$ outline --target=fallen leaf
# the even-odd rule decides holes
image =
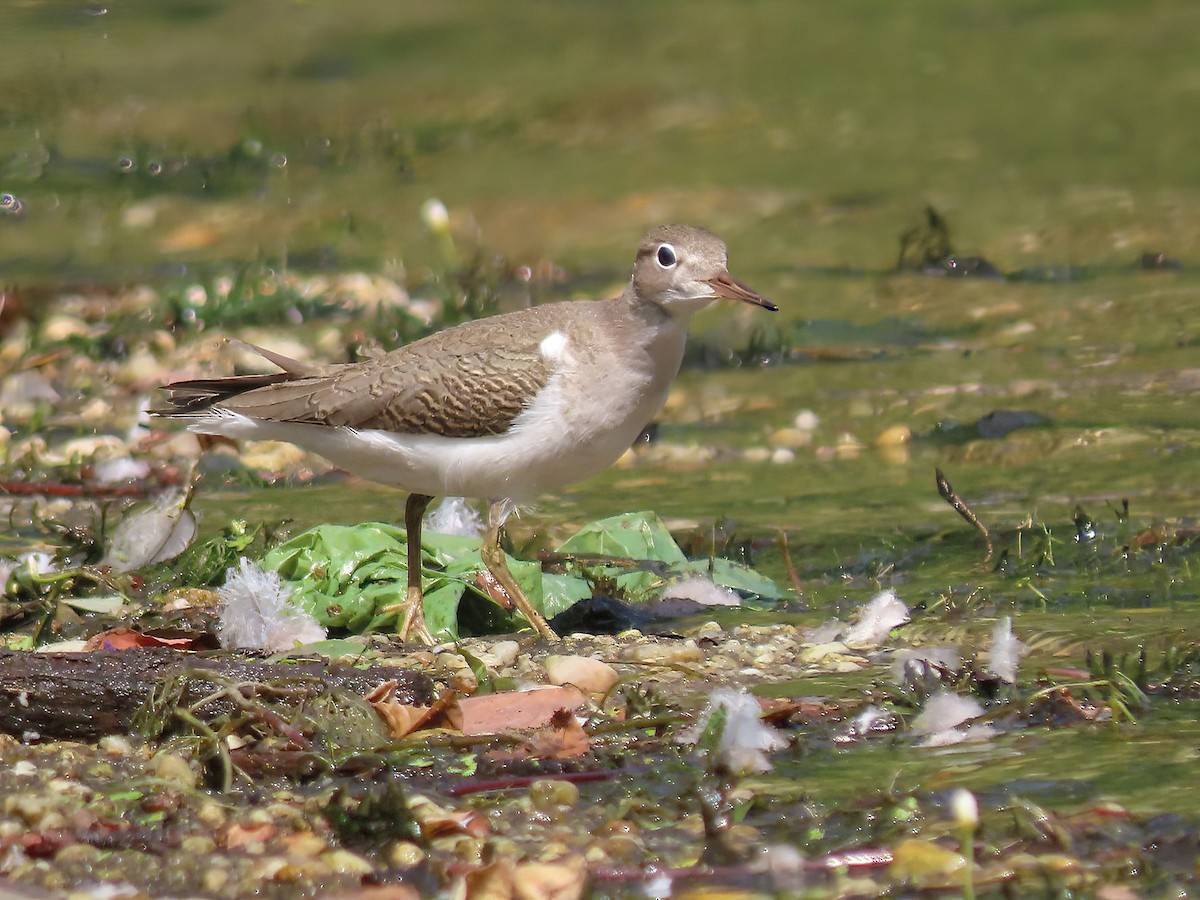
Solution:
[[[517,864],[513,878],[516,900],[577,900],[583,896],[587,880],[587,867],[583,857],[572,856],[553,862],[527,862]]]
[[[422,838],[427,841],[440,836],[459,834],[465,834],[476,837],[483,837],[491,831],[486,816],[474,810],[462,810],[447,808],[436,803],[423,795],[411,794],[408,801],[408,812],[420,828]]]
[[[194,638],[160,638],[125,627],[111,629],[96,634],[85,643],[83,648],[84,652],[103,650],[124,650],[133,648],[167,646],[185,649],[191,647],[194,642]]]
[[[447,727],[461,731],[462,715],[453,691],[444,691],[435,703],[429,706],[418,706],[399,703],[393,695],[398,684],[395,680],[381,684],[365,696],[384,722],[391,737],[400,739],[422,728]]]
[[[497,693],[460,699],[458,704],[462,714],[462,733],[467,734],[492,734],[527,728],[536,728],[548,725],[557,710],[577,710],[587,706],[586,698],[577,688],[564,686],[526,691]]]
[[[466,874],[464,878],[465,896],[467,900],[512,900],[514,896],[514,863],[510,860],[498,860]]]
[[[267,841],[276,834],[277,828],[273,823],[264,823],[252,825],[243,825],[235,823],[226,828],[224,839],[224,844],[227,849],[236,849],[254,843]]]
[[[553,715],[550,723],[530,736],[523,745],[514,749],[491,751],[488,755],[491,759],[504,760],[525,758],[550,759],[567,759],[582,755],[589,749],[590,743],[589,737],[573,714],[565,710],[559,710]]]
[[[410,884],[396,884],[378,885],[358,887],[349,892],[329,895],[326,900],[420,900],[421,892]]]

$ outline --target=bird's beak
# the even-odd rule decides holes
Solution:
[[[722,298],[744,301],[761,307],[769,311],[777,311],[778,307],[770,301],[763,297],[747,285],[726,273],[722,273],[704,282],[712,289],[715,296]]]

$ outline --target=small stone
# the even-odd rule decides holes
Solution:
[[[221,805],[215,802],[209,801],[205,801],[199,808],[196,815],[199,821],[210,828],[217,828],[221,826],[225,823],[227,816],[225,811]]]
[[[196,774],[182,757],[170,752],[161,752],[154,757],[152,762],[155,774],[159,778],[176,784],[185,789],[193,789],[196,784]]]
[[[838,436],[834,452],[836,457],[842,459],[850,459],[857,458],[865,447],[853,433],[845,432]]]
[[[767,462],[770,460],[772,452],[769,447],[751,447],[742,452],[742,460],[749,463],[758,463]]]
[[[628,648],[624,655],[625,659],[631,662],[640,663],[668,664],[686,662],[694,662],[703,659],[704,655],[693,639],[681,643],[661,644],[651,643],[641,644]]]
[[[286,835],[280,839],[280,843],[285,847],[290,857],[313,858],[318,856],[329,848],[327,843],[311,831],[302,831]]]
[[[229,872],[223,869],[209,867],[204,870],[202,878],[203,887],[206,892],[213,895],[223,895],[226,887],[229,881]]]
[[[329,868],[332,872],[349,875],[369,875],[374,869],[370,862],[358,855],[347,850],[335,849],[322,855],[321,859]]]
[[[795,428],[804,431],[813,431],[820,425],[820,420],[816,413],[811,410],[801,410],[795,417],[793,423]]]
[[[136,350],[122,363],[117,380],[127,384],[150,384],[160,380],[164,365],[147,349],[142,347]]]
[[[79,418],[88,424],[95,425],[109,422],[113,415],[113,408],[111,404],[100,398],[96,397],[87,402],[78,412]]]
[[[813,434],[811,430],[796,428],[781,428],[773,432],[768,439],[768,445],[777,448],[800,449],[811,446],[813,442]]]
[[[248,469],[269,472],[282,472],[297,468],[306,462],[308,458],[306,452],[293,444],[279,441],[246,441],[241,456],[241,461]]]
[[[114,734],[102,736],[98,743],[99,748],[108,756],[119,757],[128,756],[132,754],[133,750],[132,744],[126,736]]]
[[[794,450],[780,447],[775,449],[771,454],[770,462],[775,465],[792,463],[796,457]]]
[[[556,685],[570,684],[587,693],[596,694],[605,694],[616,684],[620,677],[616,670],[602,661],[583,656],[550,656],[543,663],[550,683]]]
[[[129,452],[124,440],[113,435],[96,435],[72,439],[54,448],[53,455],[68,462],[91,461],[102,461],[128,457]]]
[[[534,808],[544,811],[564,806],[573,807],[577,805],[579,798],[579,791],[576,785],[570,782],[556,779],[540,779],[532,784],[530,788],[530,798]]]
[[[180,843],[180,849],[185,856],[207,856],[215,851],[216,843],[210,836],[193,834],[184,836]]]
[[[909,443],[913,437],[911,429],[906,425],[895,425],[885,429],[876,437],[875,442],[876,446],[881,447],[887,447],[901,445]]]
[[[494,659],[498,668],[502,668],[510,665],[515,662],[520,651],[520,644],[516,641],[508,640],[506,641],[498,641],[493,644],[491,648],[491,655]]]
[[[90,334],[87,324],[80,319],[62,314],[48,316],[41,326],[41,339],[48,343],[58,343],[73,338],[88,338]]]
[[[59,865],[87,865],[92,864],[103,851],[84,843],[78,843],[63,847],[54,854],[54,862]],[[88,894],[89,897],[94,897],[94,894]]]
[[[799,655],[799,662],[804,663],[819,663],[831,656],[844,656],[849,654],[849,648],[844,644],[838,641],[831,641],[805,647]]]
[[[405,869],[419,865],[425,859],[425,851],[418,845],[410,841],[398,841],[392,845],[388,852],[388,858],[391,865],[397,868]]]

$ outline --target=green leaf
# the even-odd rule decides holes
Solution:
[[[59,601],[75,609],[82,611],[116,615],[122,612],[125,604],[125,598],[119,594],[99,597],[62,597]]]
[[[693,560],[680,568],[678,572],[696,575],[710,575],[716,584],[766,600],[781,600],[786,596],[785,592],[772,580],[743,564],[724,558],[716,557],[709,560]]]
[[[654,512],[645,511],[624,514],[589,523],[560,547],[560,552],[567,554],[596,554],[662,562],[674,566],[686,563],[687,559],[660,518]]]

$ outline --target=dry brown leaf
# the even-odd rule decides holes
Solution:
[[[381,684],[367,694],[365,698],[381,717],[387,727],[391,737],[400,739],[422,728],[446,727],[461,731],[462,717],[454,691],[444,691],[435,703],[430,706],[417,706],[399,703],[394,696],[398,683],[393,680]]]
[[[227,849],[234,849],[258,842],[265,842],[274,836],[278,830],[273,823],[264,823],[252,825],[243,825],[235,823],[226,828],[224,839],[224,844]]]
[[[467,873],[464,879],[466,900],[514,900],[514,863],[510,860],[500,860]]]
[[[578,900],[584,895],[587,879],[587,867],[583,857],[571,856],[551,863],[535,862],[520,863],[516,866],[514,875],[515,900]]]
[[[422,837],[427,840],[450,834],[465,834],[476,837],[482,837],[490,832],[490,827],[485,816],[477,811],[452,809],[438,804],[423,795],[414,794],[409,797],[409,813],[420,828]]]
[[[402,884],[374,885],[365,885],[348,892],[332,895],[326,900],[420,900],[421,894],[419,890],[410,884]]]
[[[179,649],[187,649],[195,643],[194,638],[161,638],[126,627],[117,627],[96,634],[85,643],[83,650],[87,652],[102,650],[122,650],[134,648],[167,646]]]
[[[532,734],[526,741],[524,745],[511,750],[489,752],[488,756],[496,760],[519,759],[530,757],[541,759],[563,759],[572,758],[586,753],[590,745],[590,739],[574,715],[566,710],[559,710],[554,715],[548,725]]]
[[[558,710],[579,710],[587,705],[586,697],[575,687],[558,687],[527,691],[498,693],[459,699],[462,718],[462,730],[464,734],[496,734],[524,728],[537,728],[547,725]]]

